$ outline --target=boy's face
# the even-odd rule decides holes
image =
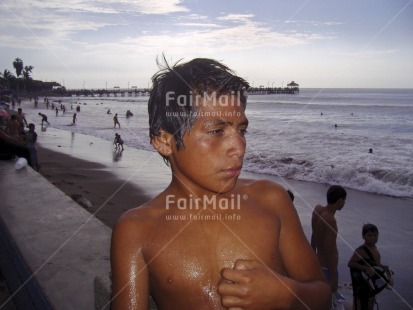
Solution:
[[[364,234],[363,238],[364,239],[366,244],[371,245],[375,245],[377,243],[378,239],[378,232],[372,232],[370,231]]]
[[[224,193],[233,189],[235,185],[242,168],[246,145],[245,133],[248,126],[248,122],[241,104],[220,104],[220,102],[230,102],[230,96],[222,96],[219,102],[208,101],[200,107],[197,118],[192,127],[183,137],[184,147],[178,151],[174,139],[172,143],[172,155],[169,157],[175,177],[181,182],[194,189],[199,187],[206,190],[217,193]],[[226,97],[229,101],[225,101]]]

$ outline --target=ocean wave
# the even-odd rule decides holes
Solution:
[[[332,164],[321,165],[309,160],[297,159],[291,157],[269,158],[260,154],[260,156],[254,155],[246,156],[244,165],[244,169],[248,171],[263,174],[275,175],[287,178],[320,183],[337,184],[362,191],[398,197],[413,198],[413,171],[407,167],[403,169],[392,170],[363,167],[358,167],[354,165]]]

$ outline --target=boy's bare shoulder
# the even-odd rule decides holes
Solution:
[[[248,191],[254,193],[257,195],[269,194],[272,195],[282,193],[286,193],[286,190],[280,185],[279,184],[267,179],[258,179],[260,180],[252,179],[239,179],[237,185],[237,189],[244,191]]]
[[[236,191],[240,191],[241,194],[247,194],[250,200],[252,199],[262,206],[270,208],[274,210],[276,209],[280,210],[280,209],[285,207],[290,208],[292,204],[291,200],[285,189],[280,185],[270,180],[264,179],[257,180],[251,179],[239,179],[237,186]]]
[[[149,225],[150,226],[159,219],[163,217],[165,213],[165,207],[160,205],[157,201],[160,198],[156,197],[155,198],[138,207],[129,210],[123,213],[118,220],[114,228],[121,228],[125,230],[144,231],[142,230],[150,229]]]

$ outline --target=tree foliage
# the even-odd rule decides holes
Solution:
[[[23,62],[20,58],[16,58],[13,62],[13,66],[15,69],[17,78],[18,76],[19,78],[22,73],[23,67]]]
[[[29,65],[24,66],[22,59],[16,58],[12,63],[16,73],[16,77],[10,70],[6,69],[0,73],[0,84],[1,88],[5,88],[13,90],[18,90],[23,89],[27,91],[48,91],[53,89],[53,87],[62,86],[56,82],[45,82],[37,80],[32,80],[32,72],[34,68],[33,66]]]

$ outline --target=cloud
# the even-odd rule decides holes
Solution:
[[[37,48],[42,43],[58,47],[65,40],[73,40],[73,44],[77,43],[72,35],[81,33],[82,31],[106,31],[105,28],[130,25],[134,22],[124,18],[136,18],[139,13],[143,16],[152,15],[167,15],[173,13],[185,13],[190,11],[183,5],[181,0],[133,0],[99,0],[89,1],[79,0],[63,1],[47,0],[43,1],[37,0],[2,0],[0,7],[0,25],[1,29],[0,36],[3,39],[0,45],[11,48]],[[190,18],[200,17],[199,15],[191,14]],[[11,33],[15,40],[9,40]],[[105,37],[104,32],[100,37]]]
[[[193,27],[214,28],[219,27],[220,27],[219,25],[210,23],[177,23],[176,25],[178,26]]]
[[[373,57],[387,55],[393,54],[399,52],[399,49],[389,49],[387,50],[368,50],[352,52],[335,52],[331,54],[333,54],[342,56],[359,57],[364,57],[368,58]]]
[[[49,0],[40,1],[10,0],[2,0],[0,7],[0,45],[17,51],[21,49],[32,50],[43,57],[42,53],[61,59],[66,59],[69,67],[69,59],[77,58],[79,63],[104,63],[108,66],[119,61],[140,57],[157,55],[161,53],[184,55],[193,54],[215,54],[221,52],[244,51],[262,48],[300,46],[319,40],[331,39],[330,37],[308,29],[292,32],[287,29],[280,31],[267,23],[259,22],[254,14],[222,14],[216,17],[212,17],[191,12],[178,0],[163,1],[99,0],[93,1],[73,0],[69,2]]]
[[[332,22],[334,21],[325,22],[309,20],[287,20],[289,21],[285,21],[285,23],[290,24],[296,24],[308,26],[308,25],[317,26],[338,26],[344,24],[341,22]]]
[[[133,2],[137,10],[143,14],[167,14],[181,12],[187,12],[190,10],[183,6],[181,0],[149,0],[151,1],[145,0],[135,0]],[[132,1],[124,0],[120,2],[129,3]],[[118,3],[116,0],[114,3]]]
[[[214,23],[207,22],[189,23],[185,23],[179,22],[174,25],[183,26],[193,26],[188,30],[178,31],[175,27],[173,31],[155,32],[146,32],[141,35],[124,37],[115,43],[108,42],[100,44],[88,46],[88,52],[95,55],[102,55],[112,50],[117,50],[121,53],[125,53],[156,54],[162,52],[175,53],[179,54],[188,53],[197,53],[202,50],[203,53],[213,53],[221,51],[229,51],[250,50],[256,48],[269,46],[284,47],[295,46],[307,44],[315,40],[330,39],[330,37],[316,33],[305,32],[283,33],[275,31],[261,23],[254,21],[254,15],[250,14],[229,14],[229,15],[218,17]]]

